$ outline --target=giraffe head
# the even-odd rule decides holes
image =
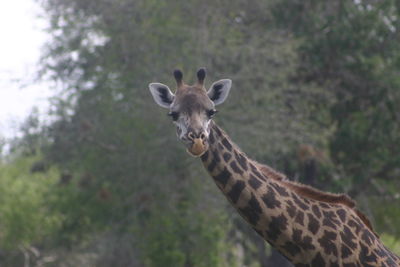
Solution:
[[[176,127],[178,138],[186,145],[188,153],[196,157],[200,156],[207,151],[209,146],[208,142],[208,138],[210,130],[209,126],[212,119],[216,112],[215,106],[224,102],[228,95],[231,87],[231,80],[224,79],[214,82],[207,91],[204,86],[204,80],[206,75],[205,68],[200,68],[197,73],[197,82],[193,85],[188,85],[183,82],[183,73],[179,70],[174,70],[174,76],[178,86],[175,94],[172,93],[168,86],[160,83],[153,83],[149,84],[150,91],[156,103],[162,107],[169,110],[168,114],[171,118]]]

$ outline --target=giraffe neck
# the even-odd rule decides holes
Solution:
[[[290,239],[290,231],[287,218],[281,213],[279,208],[284,208],[279,200],[279,194],[288,195],[289,193],[286,189],[276,184],[277,180],[282,179],[279,174],[268,168],[270,175],[265,174],[266,165],[263,172],[260,164],[253,160],[249,159],[219,126],[212,122],[210,126],[209,147],[208,151],[201,157],[203,164],[214,180],[218,187],[246,221],[252,226],[254,230],[273,246],[279,249],[279,243]],[[287,255],[284,251],[280,252],[290,260],[292,255]]]
[[[221,191],[255,231],[293,263],[297,266],[348,266],[354,266],[381,266],[385,263],[389,266],[400,266],[400,259],[385,248],[380,241],[360,219],[354,211],[349,207],[333,203],[328,203],[303,197],[293,190],[283,176],[268,167],[248,158],[230,139],[226,133],[213,122],[210,123],[209,150],[200,157],[204,165]],[[379,265],[370,265],[374,261]]]

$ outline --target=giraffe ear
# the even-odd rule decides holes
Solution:
[[[207,93],[209,98],[213,101],[215,105],[219,105],[225,101],[229,93],[231,88],[232,82],[230,79],[223,79],[213,83],[211,87],[208,91]]]
[[[160,106],[165,108],[169,108],[173,101],[175,96],[171,91],[168,86],[165,85],[160,83],[150,83],[149,86],[150,91],[156,103]]]

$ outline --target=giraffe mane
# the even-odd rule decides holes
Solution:
[[[313,187],[306,185],[294,182],[287,180],[280,181],[288,188],[292,190],[298,194],[303,197],[315,200],[322,202],[333,204],[337,204],[346,206],[352,209],[359,218],[376,237],[379,237],[377,233],[374,230],[370,221],[366,215],[356,208],[356,202],[346,194],[338,194],[326,192],[321,191]]]
[[[287,179],[286,175],[283,174],[275,170],[268,166],[259,164],[259,167],[263,174],[270,178],[271,178],[278,181],[286,180]]]
[[[297,193],[303,197],[323,202],[334,204],[341,204],[351,208],[354,208],[356,205],[355,201],[346,194],[338,194],[326,192],[321,191],[311,186],[298,183],[287,180],[282,181],[284,185]]]
[[[324,192],[308,185],[303,184],[295,182],[288,180],[285,175],[265,165],[260,164],[259,167],[263,174],[270,178],[279,182],[299,195],[305,198],[316,200],[322,202],[333,204],[338,204],[346,206],[352,209],[355,213],[368,228],[378,237],[379,237],[374,230],[370,221],[366,215],[356,208],[356,202],[346,194],[339,194]]]

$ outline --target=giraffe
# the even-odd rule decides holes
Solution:
[[[177,85],[176,94],[172,93],[168,86],[160,83],[149,83],[150,91],[156,103],[162,107],[168,109],[173,122],[176,126],[177,136],[185,145],[189,154],[200,159],[218,187],[239,213],[261,237],[297,267],[314,266],[343,266],[347,267],[368,266],[400,266],[400,258],[385,247],[373,229],[367,217],[357,209],[354,201],[346,195],[323,192],[312,187],[288,180],[285,175],[248,157],[212,119],[218,111],[214,108],[225,101],[230,91],[232,80],[224,79],[214,82],[207,91],[204,86],[206,71],[202,68],[197,71],[197,82],[191,86],[183,83],[183,73],[179,70],[175,70],[174,75]]]

